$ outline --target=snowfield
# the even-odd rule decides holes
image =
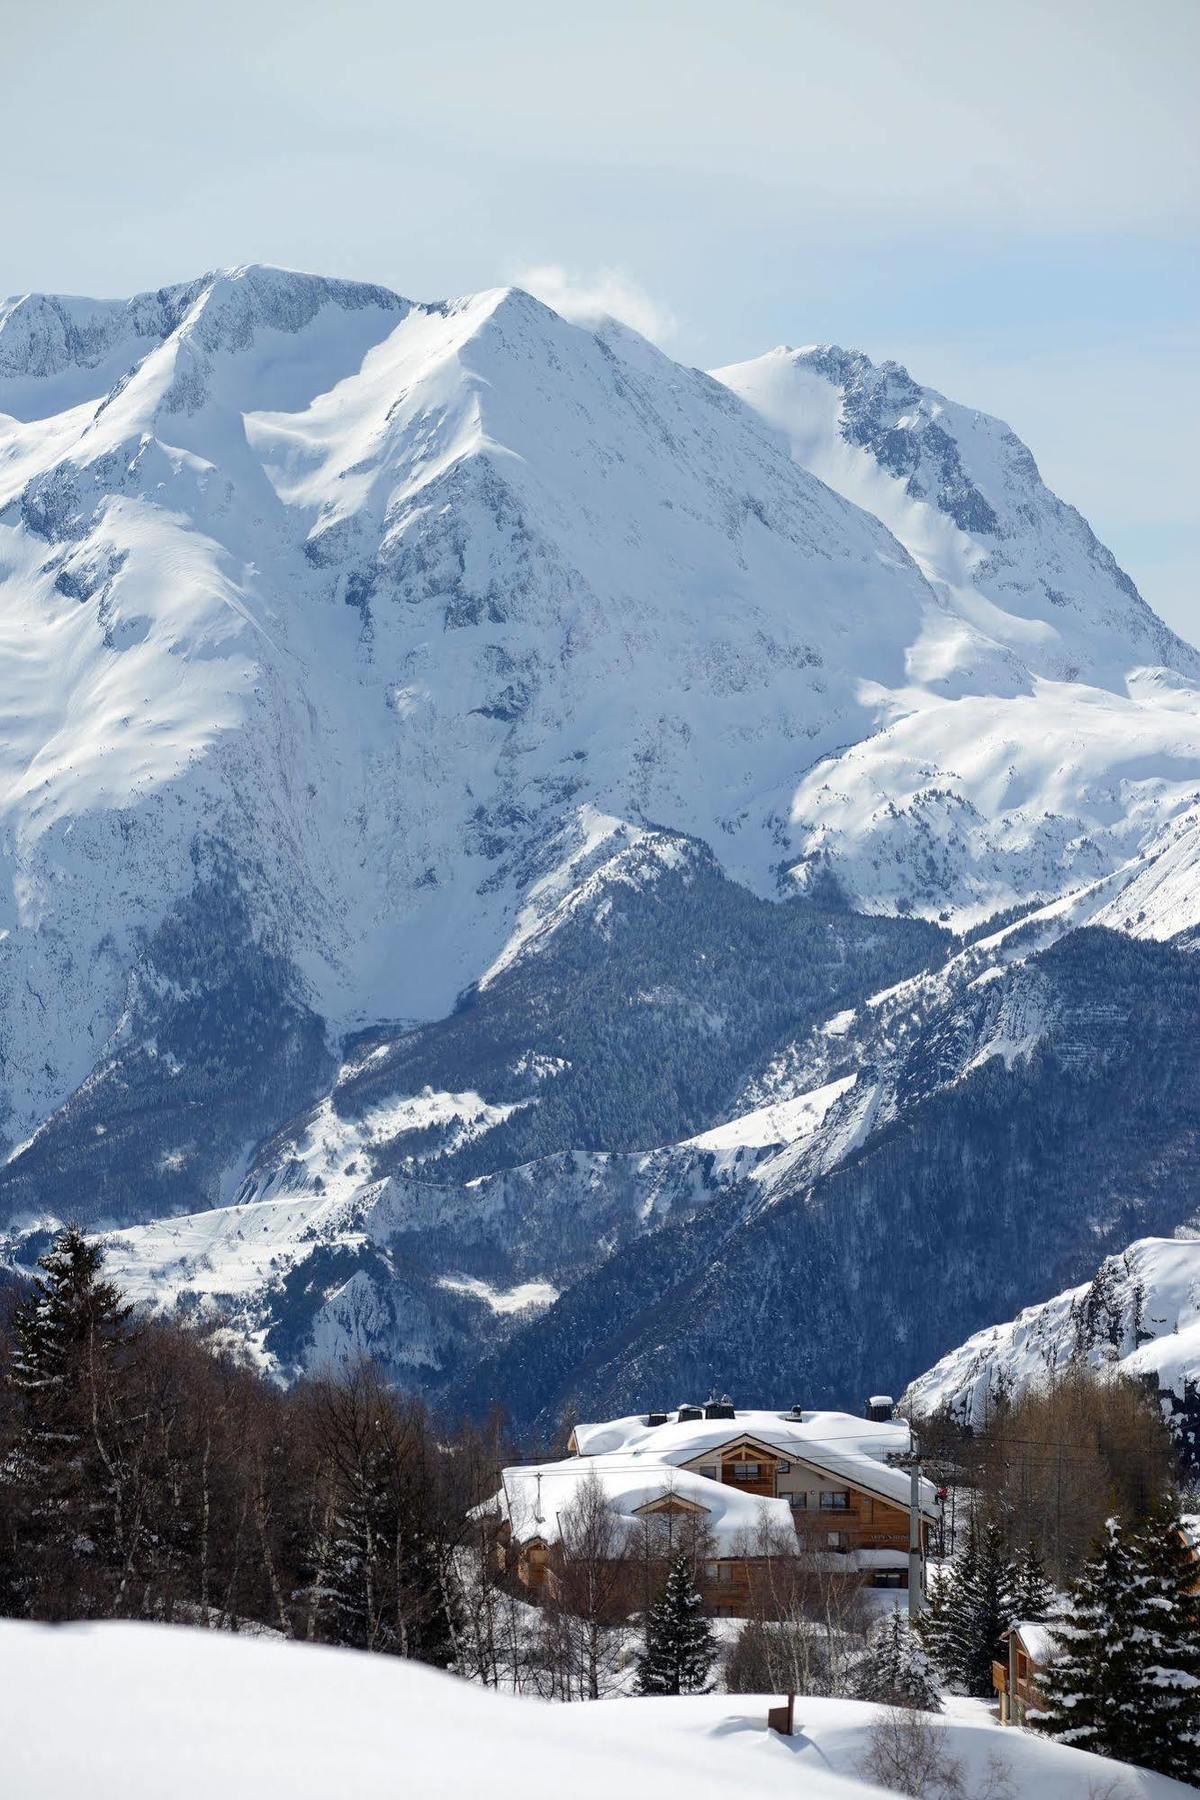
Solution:
[[[727,1800],[728,1795],[840,1800],[880,1793],[857,1774],[875,1707],[848,1701],[798,1700],[796,1736],[785,1741],[766,1730],[767,1698],[628,1699],[564,1706],[498,1696],[415,1664],[357,1653],[174,1628],[125,1625],[43,1627],[0,1622],[0,1729],[4,1737],[4,1800],[162,1800],[326,1800],[340,1794],[506,1800],[614,1800]],[[1173,1800],[1192,1791],[1181,1784],[995,1726],[977,1702],[952,1707],[946,1746],[964,1764],[970,1793],[995,1757],[1020,1800],[1090,1800],[1118,1777],[1127,1800]]]

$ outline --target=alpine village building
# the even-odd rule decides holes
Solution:
[[[887,1459],[909,1449],[909,1427],[892,1419],[892,1400],[881,1395],[869,1402],[864,1419],[840,1411],[738,1411],[727,1399],[574,1427],[566,1459],[503,1469],[501,1489],[485,1510],[495,1519],[499,1563],[533,1595],[556,1591],[562,1562],[563,1519],[578,1502],[583,1481],[595,1476],[624,1543],[664,1515],[702,1534],[705,1549],[700,1587],[708,1611],[717,1616],[741,1613],[757,1575],[780,1549],[812,1555],[823,1568],[876,1587],[908,1587],[910,1476]],[[935,1489],[920,1481],[921,1555],[938,1516]]]

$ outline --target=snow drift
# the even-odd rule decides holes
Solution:
[[[169,1790],[179,1800],[327,1799],[331,1792],[439,1794],[458,1800],[486,1793],[498,1800],[609,1800],[617,1792],[675,1800],[708,1800],[736,1791],[754,1799],[803,1793],[813,1800],[843,1800],[880,1792],[857,1775],[875,1707],[848,1701],[804,1700],[797,1707],[797,1735],[785,1741],[766,1730],[767,1697],[619,1700],[567,1706],[503,1697],[398,1659],[191,1630],[122,1625],[45,1627],[0,1623],[6,1792],[17,1800],[63,1800],[85,1790],[100,1800],[149,1800]],[[1024,1800],[1087,1800],[1116,1777],[1137,1800],[1171,1800],[1188,1792],[1181,1784],[995,1726],[969,1701],[947,1726],[947,1746],[975,1782],[994,1757]]]

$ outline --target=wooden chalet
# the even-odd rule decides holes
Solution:
[[[843,1413],[739,1412],[727,1401],[574,1429],[567,1458],[558,1463],[504,1470],[504,1486],[497,1500],[499,1557],[505,1568],[533,1593],[556,1588],[561,1553],[557,1520],[585,1477],[593,1470],[603,1485],[607,1503],[633,1534],[649,1520],[672,1519],[683,1534],[691,1523],[705,1543],[701,1588],[710,1613],[736,1616],[745,1610],[771,1562],[762,1552],[766,1532],[772,1557],[786,1549],[814,1560],[824,1571],[873,1586],[904,1588],[908,1583],[908,1475],[886,1459],[907,1448],[907,1428],[869,1408],[866,1421]],[[921,1551],[936,1517],[934,1489],[921,1483]]]
[[[1000,1724],[1024,1726],[1028,1710],[1038,1707],[1037,1678],[1053,1656],[1053,1642],[1049,1627],[1043,1622],[1016,1622],[1002,1636],[1008,1655],[992,1662],[993,1688],[997,1698]]]

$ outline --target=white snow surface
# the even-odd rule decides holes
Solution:
[[[731,1120],[689,1140],[695,1148],[724,1150],[741,1147],[764,1148],[775,1145],[790,1145],[810,1138],[823,1122],[831,1106],[855,1084],[856,1076],[850,1075],[798,1096],[777,1101]]]
[[[1013,1320],[982,1329],[946,1355],[908,1387],[901,1404],[923,1414],[947,1405],[968,1423],[981,1423],[1001,1389],[1015,1394],[1045,1387],[1077,1363],[1095,1370],[1135,1376],[1154,1374],[1160,1386],[1183,1398],[1185,1382],[1200,1379],[1200,1238],[1140,1239],[1123,1252],[1104,1261],[1094,1279],[1021,1311]]]
[[[560,1540],[563,1514],[578,1499],[582,1485],[593,1477],[599,1482],[608,1508],[623,1527],[631,1531],[638,1523],[639,1509],[670,1495],[703,1508],[718,1554],[729,1555],[751,1542],[764,1522],[776,1532],[792,1533],[792,1510],[784,1498],[754,1496],[691,1471],[629,1455],[575,1456],[548,1464],[506,1467],[502,1472],[502,1486],[493,1503],[510,1524],[518,1543],[537,1536],[550,1543]]]
[[[558,1297],[558,1291],[551,1283],[544,1281],[532,1281],[519,1283],[510,1288],[502,1289],[478,1277],[462,1276],[443,1276],[438,1278],[437,1285],[444,1289],[465,1294],[484,1303],[495,1313],[508,1314],[543,1309],[553,1304]]]
[[[422,306],[381,289],[249,265],[122,302],[26,296],[0,306],[0,1025],[6,1081],[0,1132],[24,1141],[93,1069],[120,1024],[136,947],[178,904],[207,845],[228,849],[257,932],[289,958],[312,1005],[336,1033],[368,1021],[443,1017],[461,990],[531,950],[604,858],[646,881],[673,851],[647,821],[708,842],[732,876],[775,894],[779,864],[830,851],[864,904],[975,918],[1011,901],[1103,878],[1145,849],[1200,791],[1197,655],[1158,624],[1079,518],[1044,489],[1029,454],[1000,425],[886,376],[881,396],[917,435],[917,473],[941,467],[935,423],[995,512],[996,529],[964,532],[837,431],[841,388],[804,357],[775,355],[714,379],[680,366],[624,327],[572,325],[517,289]],[[1161,906],[1187,910],[1184,873]]]
[[[1025,1649],[1034,1662],[1043,1667],[1047,1665],[1058,1652],[1058,1647],[1052,1630],[1043,1621],[1014,1621],[1010,1629],[1019,1634]]]
[[[811,1698],[797,1702],[796,1735],[784,1741],[766,1727],[766,1710],[779,1696],[713,1696],[678,1699],[624,1699],[565,1706],[495,1694],[401,1659],[196,1630],[128,1624],[49,1627],[0,1621],[0,1725],[5,1741],[5,1793],[13,1800],[70,1800],[81,1791],[102,1800],[213,1800],[326,1800],[334,1793],[442,1795],[448,1800],[562,1800],[611,1800],[615,1794],[670,1800],[721,1800],[730,1794],[838,1800],[881,1793],[858,1774],[877,1708],[864,1703]],[[1022,1800],[1088,1800],[1116,1778],[1131,1800],[1179,1800],[1192,1791],[1181,1784],[995,1725],[982,1702],[950,1701],[946,1746],[964,1765],[971,1792],[995,1758]]]

